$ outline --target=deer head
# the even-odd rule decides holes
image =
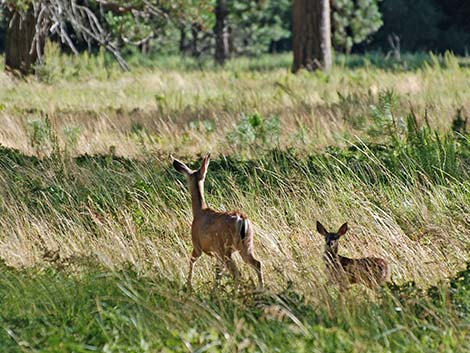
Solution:
[[[206,205],[204,195],[204,183],[207,172],[210,159],[210,152],[204,157],[201,168],[197,170],[193,170],[184,163],[172,157],[173,161],[173,165],[175,169],[179,172],[183,174],[187,177],[192,198],[193,214],[194,215],[201,210],[206,208]]]
[[[344,223],[339,229],[336,233],[329,233],[321,223],[317,221],[317,231],[325,237],[326,245],[326,250],[334,254],[335,256],[338,252],[338,243],[340,238],[348,231],[348,227],[347,223]]]
[[[195,171],[191,169],[184,163],[179,160],[172,157],[173,161],[173,165],[176,170],[181,173],[185,175],[190,179],[194,179],[198,181],[204,181],[205,177],[207,173],[208,167],[210,160],[210,153],[209,153],[204,157],[203,162],[201,168]]]

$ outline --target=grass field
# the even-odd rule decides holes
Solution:
[[[470,113],[470,72],[466,60],[452,56],[405,56],[403,62],[389,62],[382,56],[339,58],[331,75],[289,72],[289,56],[234,60],[224,70],[176,58],[134,63],[134,71],[122,74],[103,56],[72,59],[52,52],[48,63],[35,79],[20,81],[0,73],[0,259],[0,347],[2,352],[363,352],[470,352],[470,139],[466,118]],[[237,291],[228,276],[214,289],[214,261],[205,255],[196,264],[193,294],[184,290],[190,251],[190,199],[185,180],[171,167],[170,153],[196,167],[207,150],[213,154],[206,183],[206,199],[211,206],[221,210],[242,209],[254,223],[256,255],[263,261],[267,289],[255,292],[255,274],[236,257],[244,283]],[[333,230],[347,220],[352,229],[340,243],[340,253],[351,257],[380,256],[391,262],[393,283],[379,292],[356,286],[341,297],[334,285],[327,283],[322,258],[324,239],[314,230],[317,219]]]

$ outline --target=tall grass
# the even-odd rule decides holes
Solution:
[[[270,61],[254,70],[248,62],[234,62],[226,69],[188,69],[181,71],[141,67],[131,74],[117,72],[104,61],[105,76],[86,81],[84,68],[74,80],[64,73],[50,74],[48,81],[17,82],[5,76],[0,77],[0,114],[5,124],[0,128],[0,236],[0,345],[4,351],[84,352],[225,351],[375,351],[379,352],[468,351],[469,306],[468,297],[470,232],[468,168],[470,157],[465,107],[467,103],[468,69],[459,66],[456,58],[448,56],[409,71],[398,68],[384,70],[368,64],[353,70],[339,64],[331,75],[301,73],[297,76]],[[213,153],[206,184],[207,203],[219,210],[243,209],[255,225],[255,249],[265,268],[267,290],[254,292],[255,274],[236,257],[244,281],[237,292],[228,276],[214,290],[214,261],[205,255],[196,263],[195,293],[184,292],[190,249],[190,199],[185,179],[173,170],[168,153],[179,155],[196,168],[200,156],[210,149]],[[393,284],[382,291],[373,291],[357,286],[341,297],[333,284],[327,283],[322,259],[324,240],[315,230],[316,219],[333,229],[348,220],[351,230],[340,243],[340,253],[350,257],[382,256],[391,263]]]
[[[228,156],[212,162],[207,188],[209,202],[219,209],[241,208],[249,214],[256,224],[261,253],[270,272],[273,286],[295,280],[300,286],[315,287],[322,281],[321,239],[313,230],[316,219],[325,219],[334,226],[345,220],[353,221],[352,248],[346,242],[345,251],[355,252],[357,256],[373,253],[384,255],[395,265],[394,278],[399,281],[412,280],[429,285],[454,272],[467,261],[468,234],[467,229],[468,141],[458,135],[440,135],[425,127],[418,129],[413,126],[404,139],[385,145],[366,145],[360,141],[346,150],[332,149],[327,153],[304,157],[293,150],[287,151],[274,150],[256,159],[246,160]],[[53,254],[58,261],[68,261],[70,257],[91,257],[113,269],[127,263],[145,272],[160,268],[164,275],[179,280],[185,275],[185,265],[189,246],[188,225],[190,221],[189,197],[184,180],[172,172],[168,159],[151,158],[140,161],[108,156],[70,158],[62,156],[43,160],[3,149],[1,177],[6,187],[3,191],[3,258],[10,264],[18,267],[37,265]],[[310,282],[304,283],[300,280],[307,268],[316,269],[308,274]],[[202,263],[201,267],[210,272],[211,262]]]
[[[462,272],[463,279],[455,279],[452,287],[458,294],[436,288],[426,293],[410,287],[399,298],[385,292],[381,301],[373,302],[356,297],[354,306],[348,305],[341,299],[332,298],[328,305],[314,306],[302,296],[288,288],[276,293],[268,292],[252,295],[222,292],[208,295],[198,293],[189,295],[177,291],[177,285],[165,278],[139,276],[129,271],[110,273],[95,271],[77,277],[52,270],[39,273],[35,271],[13,271],[4,267],[0,273],[2,303],[0,340],[4,352],[26,351],[65,352],[88,352],[92,351],[115,352],[178,352],[197,351],[202,352],[275,351],[288,352],[292,351],[351,352],[373,351],[378,352],[421,352],[425,351],[468,352],[468,317],[458,317],[456,311],[463,313],[462,306],[468,308],[468,272]]]

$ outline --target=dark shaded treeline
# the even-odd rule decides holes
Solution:
[[[400,0],[384,0],[378,2],[383,24],[378,31],[360,44],[353,44],[352,52],[362,52],[372,50],[380,50],[387,52],[391,50],[390,37],[395,36],[399,38],[401,51],[427,51],[442,52],[450,50],[457,54],[464,55],[470,50],[470,2],[465,0],[418,0],[414,1]],[[279,52],[292,50],[292,20],[291,1],[284,0],[271,3],[264,7],[244,3],[238,6],[236,1],[228,2],[231,12],[228,17],[230,34],[232,39],[229,45],[235,47],[235,53],[243,55],[254,55],[264,52]],[[196,46],[196,55],[200,56],[213,50],[213,45],[207,44],[207,33],[198,33],[197,28],[168,30],[158,39],[158,44],[151,49],[155,52],[190,51]],[[4,10],[0,15],[0,53],[5,51],[5,37],[7,26],[7,15]],[[336,50],[343,50],[343,46],[336,43]],[[366,27],[372,25],[364,21],[362,26]],[[84,51],[88,45],[78,46]],[[335,12],[334,1],[332,8]],[[347,28],[345,33],[350,32]]]

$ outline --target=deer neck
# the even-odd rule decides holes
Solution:
[[[204,195],[204,180],[199,180],[195,179],[197,180],[191,180],[190,185],[190,190],[191,194],[192,204],[193,217],[197,217],[203,210],[207,208]]]
[[[338,255],[338,251],[337,247],[336,249],[328,248],[328,246],[325,250],[324,257],[324,259],[327,265],[329,265],[333,266],[339,263],[340,261],[340,255]]]

